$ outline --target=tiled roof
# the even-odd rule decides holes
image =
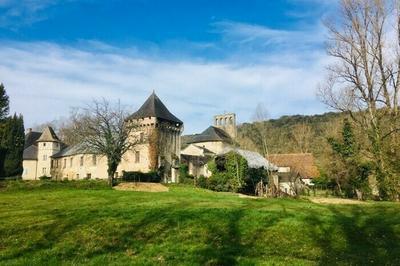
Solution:
[[[300,174],[301,177],[306,178],[311,178],[318,177],[320,174],[318,169],[315,164],[313,155],[310,153],[297,153],[295,154],[272,154],[267,157],[267,159],[276,165],[280,167],[290,167],[292,172],[296,172]]]
[[[145,102],[139,109],[139,110],[127,118],[130,119],[139,119],[149,117],[155,117],[164,120],[180,124],[183,124],[183,122],[171,113],[167,108],[162,102],[157,95],[153,92],[150,96]]]

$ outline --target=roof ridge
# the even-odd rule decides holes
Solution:
[[[183,124],[183,122],[169,111],[168,109],[158,96],[153,92],[138,110],[130,116],[129,115],[128,119],[138,119],[148,117],[154,117],[176,123]]]

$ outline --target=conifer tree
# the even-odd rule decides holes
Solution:
[[[0,145],[5,153],[3,157],[3,167],[1,175],[4,176],[14,176],[22,174],[22,164],[24,145],[24,125],[22,116],[17,116],[15,113],[13,116],[6,119],[4,123],[3,129],[1,133],[0,140],[1,141]]]
[[[5,119],[8,115],[9,111],[9,98],[7,95],[3,84],[1,82],[0,87],[0,121]]]
[[[3,177],[19,175],[22,173],[22,166],[24,143],[25,136],[24,133],[24,128],[23,117],[15,114],[11,117],[8,117],[9,109],[9,98],[7,95],[3,84],[0,84],[0,176]]]

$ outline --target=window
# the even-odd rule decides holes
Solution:
[[[73,158],[70,158],[70,167],[74,166],[73,165]]]
[[[45,175],[46,175],[47,169],[46,168],[42,168],[42,174]]]
[[[47,159],[47,155],[43,155],[43,161],[46,161]]]
[[[43,143],[43,147],[46,147],[46,143]]]
[[[141,152],[137,151],[135,153],[135,163],[140,163],[140,153]]]
[[[97,162],[97,158],[96,155],[93,155],[92,158],[92,162],[93,166],[96,166]]]
[[[64,163],[63,168],[66,168],[67,163],[67,159],[64,159]]]
[[[87,179],[91,179],[91,173],[87,173]]]
[[[84,157],[82,155],[80,158],[80,166],[83,166],[84,161]]]
[[[114,178],[118,178],[118,172],[115,172]]]
[[[79,179],[79,174],[76,174],[76,178]]]
[[[144,141],[144,133],[142,132],[140,132],[140,142],[143,143]]]

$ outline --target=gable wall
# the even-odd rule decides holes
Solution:
[[[38,178],[36,173],[37,171],[37,161],[35,160],[23,160],[23,168],[22,179],[25,180],[37,180]]]

